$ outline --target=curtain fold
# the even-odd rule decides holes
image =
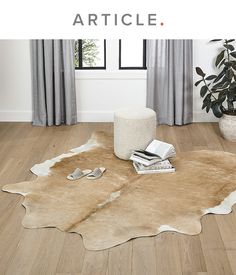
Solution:
[[[147,107],[151,108],[157,112],[157,121],[159,124],[180,125],[191,123],[193,115],[193,81],[192,77],[193,73],[192,54],[192,40],[147,40]]]
[[[31,40],[31,59],[32,81],[33,109],[33,125],[42,126],[50,126],[54,125],[67,124],[69,125],[77,123],[76,99],[75,84],[74,48],[74,40]]]

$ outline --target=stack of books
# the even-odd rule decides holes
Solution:
[[[134,167],[137,173],[140,174],[166,173],[175,172],[175,169],[171,163],[169,159],[177,155],[174,147],[172,144],[166,143],[162,141],[157,140],[153,140],[147,147],[145,150],[135,150],[132,154],[130,158],[133,162]]]

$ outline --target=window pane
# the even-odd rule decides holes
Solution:
[[[85,39],[83,40],[82,41],[82,55],[83,67],[103,67],[105,66],[104,61],[104,40],[92,39]]]
[[[143,40],[139,39],[122,39],[121,42],[120,47],[121,45],[120,58],[120,67],[143,67]]]

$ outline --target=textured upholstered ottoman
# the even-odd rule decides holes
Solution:
[[[133,109],[121,109],[116,111],[114,117],[114,151],[116,156],[120,158],[125,160],[129,159],[133,150],[141,149],[145,149],[150,142],[155,138],[156,132],[156,113],[152,109],[146,108],[137,108]]]

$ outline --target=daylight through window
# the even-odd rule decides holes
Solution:
[[[84,39],[82,40],[76,40],[75,43],[75,68],[78,69],[106,69],[106,42],[105,40],[93,39]]]
[[[125,39],[119,41],[119,69],[146,69],[146,40],[134,39]]]

